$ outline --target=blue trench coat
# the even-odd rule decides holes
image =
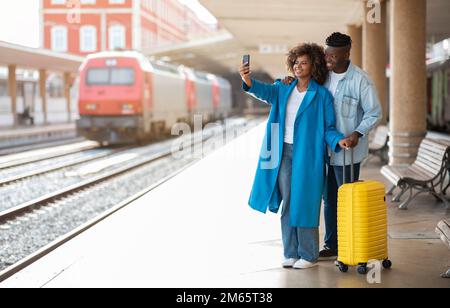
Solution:
[[[315,228],[319,226],[321,201],[325,186],[327,145],[336,152],[341,151],[338,143],[344,136],[335,129],[335,115],[332,96],[326,88],[311,80],[305,97],[297,113],[294,128],[294,139],[291,186],[290,223],[291,227]],[[277,213],[279,209],[282,199],[277,180],[281,164],[283,150],[286,110],[289,97],[298,82],[296,81],[289,86],[278,81],[274,84],[266,84],[252,79],[252,87],[250,88],[243,82],[243,89],[257,98],[264,101],[272,106],[267,125],[263,144],[261,150],[257,169],[249,201],[250,207],[265,214],[268,208],[271,212]]]

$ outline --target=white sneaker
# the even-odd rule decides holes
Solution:
[[[317,262],[313,263],[305,260],[303,259],[299,259],[293,266],[293,268],[300,269],[305,269],[314,267],[318,265],[318,263]]]
[[[287,258],[289,259],[285,259],[282,263],[282,267],[285,268],[289,268],[293,267],[293,266],[298,260],[299,259],[291,258]]]

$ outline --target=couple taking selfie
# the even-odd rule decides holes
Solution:
[[[273,84],[266,84],[251,78],[250,61],[246,56],[239,69],[245,91],[272,106],[266,129],[264,142],[248,204],[254,209],[264,213],[268,210],[277,214],[282,202],[281,217],[281,228],[284,258],[282,267],[302,269],[314,267],[318,261],[335,260],[338,252],[337,231],[337,199],[338,189],[343,183],[343,168],[346,167],[346,183],[350,178],[350,161],[344,162],[343,151],[352,147],[354,154],[354,180],[359,180],[360,164],[368,154],[368,135],[382,117],[381,108],[374,85],[365,72],[350,62],[351,38],[345,34],[334,33],[326,39],[326,50],[316,44],[305,43],[291,49],[288,54],[286,62],[287,68],[295,77],[287,77],[282,81],[278,80]],[[324,248],[319,251],[319,223],[322,197],[324,201],[325,232]],[[266,163],[276,156],[278,161],[268,168]],[[279,151],[268,158],[267,151]]]

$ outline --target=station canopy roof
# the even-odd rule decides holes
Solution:
[[[28,69],[36,69],[34,70],[45,69],[51,71],[64,72],[77,73],[81,64],[84,59],[83,57],[67,54],[54,52],[49,50],[27,47],[0,41],[0,65],[8,66],[11,65],[15,65],[19,68]]]
[[[347,25],[361,25],[364,17],[363,0],[247,0],[228,0],[224,1],[212,0],[200,0],[201,4],[205,6],[218,20],[221,27],[224,31],[215,37],[172,47],[165,49],[153,50],[145,54],[168,58],[168,60],[215,73],[236,72],[243,54],[251,54],[252,70],[263,70],[275,77],[283,76],[287,73],[284,64],[287,50],[301,42],[313,42],[324,45],[326,37],[336,31],[347,32]],[[437,41],[450,36],[450,0],[427,0],[427,35],[429,41],[433,40]]]

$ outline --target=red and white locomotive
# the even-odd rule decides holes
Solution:
[[[80,68],[79,103],[79,110],[80,118],[77,122],[77,129],[80,135],[92,140],[110,143],[120,143],[133,142],[148,139],[168,132],[172,126],[178,122],[192,123],[194,115],[202,114],[204,123],[219,119],[224,119],[230,114],[232,106],[231,97],[231,87],[228,81],[218,76],[197,71],[185,67],[150,61],[143,55],[134,51],[124,51],[122,52],[105,52],[89,55]]]

